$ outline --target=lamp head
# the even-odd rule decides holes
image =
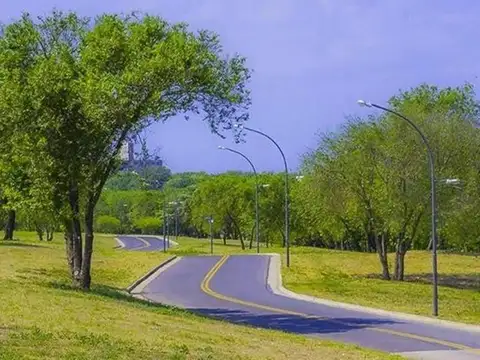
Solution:
[[[457,185],[461,183],[461,180],[455,178],[453,179],[445,179],[445,183],[449,185]]]
[[[361,106],[370,107],[372,107],[372,104],[369,102],[367,102],[363,100],[358,100],[357,103],[358,104]]]
[[[239,124],[234,124],[233,127],[239,129],[243,129],[243,125]]]
[[[218,146],[218,149],[223,150],[227,149],[223,146]]]

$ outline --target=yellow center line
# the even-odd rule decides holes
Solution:
[[[215,298],[245,306],[256,308],[272,312],[284,314],[329,321],[329,322],[354,327],[359,327],[359,325],[346,322],[340,320],[336,320],[326,317],[317,316],[270,306],[260,304],[221,294],[215,291],[210,288],[210,283],[213,278],[228,259],[230,255],[225,255],[218,261],[206,275],[201,284],[201,290],[207,294]],[[378,332],[385,333],[402,337],[421,341],[434,344],[441,345],[460,350],[462,350],[477,354],[480,354],[480,349],[476,349],[465,345],[424,336],[399,331],[376,327],[367,327],[367,329]]]

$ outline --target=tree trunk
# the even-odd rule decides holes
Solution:
[[[85,221],[85,241],[81,272],[81,285],[82,289],[86,290],[90,289],[91,283],[91,264],[93,249],[94,231],[93,233],[94,215],[94,207],[90,203],[86,210]]]
[[[376,248],[382,268],[382,278],[385,280],[389,280],[391,279],[389,271],[388,260],[388,255],[387,248],[385,242],[385,236],[382,232],[382,234],[380,237],[374,233],[373,236],[376,244]]]
[[[398,281],[403,281],[404,279],[404,268],[405,270],[404,262],[406,251],[405,240],[403,239],[398,239],[396,249],[395,264],[394,279]]]
[[[74,244],[73,237],[73,227],[71,221],[65,221],[64,224],[65,230],[64,235],[66,254],[67,260],[72,280],[74,277],[74,255],[73,242]]]
[[[235,230],[236,234],[238,237],[241,243],[241,246],[242,250],[245,250],[245,245],[242,232],[238,225],[231,215],[229,215],[229,217],[232,223]]]
[[[79,194],[76,185],[73,185],[70,190],[69,197],[70,206],[72,213],[72,228],[73,232],[72,240],[73,244],[72,248],[73,252],[73,276],[72,280],[75,287],[81,287],[82,258],[82,235],[80,219],[80,215]]]
[[[283,229],[280,229],[280,231],[282,238],[282,247],[286,247],[286,237],[284,232]]]
[[[4,240],[13,240],[15,227],[16,218],[16,214],[15,210],[9,210],[8,213],[8,217],[7,222],[5,228]]]
[[[37,224],[35,224],[36,233],[37,233],[39,240],[39,241],[43,241],[44,230],[43,230],[41,226]]]
[[[251,231],[250,237],[249,248],[250,249],[252,249],[253,245],[253,244],[255,229],[256,226],[254,225]]]
[[[53,229],[51,229],[47,228],[46,233],[46,240],[50,242],[51,241],[53,240],[53,236],[54,232]]]

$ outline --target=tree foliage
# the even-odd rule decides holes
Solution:
[[[155,121],[164,121],[177,114],[197,113],[206,121],[212,132],[218,134],[247,119],[249,95],[246,85],[250,75],[241,56],[225,58],[217,35],[207,31],[190,32],[185,24],[171,24],[156,16],[124,16],[105,14],[94,19],[82,18],[75,14],[54,11],[49,16],[35,20],[26,13],[21,19],[6,26],[0,39],[0,110],[2,129],[7,129],[10,158],[26,172],[19,177],[28,181],[28,196],[23,195],[23,186],[16,192],[7,187],[5,191],[19,196],[19,201],[32,198],[34,202],[50,205],[61,218],[64,226],[68,260],[74,285],[87,289],[91,281],[90,269],[93,246],[94,211],[106,181],[119,164],[118,154],[128,136],[139,132]]]

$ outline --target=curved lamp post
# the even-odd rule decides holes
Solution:
[[[261,135],[265,137],[271,141],[275,145],[279,151],[282,157],[284,163],[285,179],[285,210],[284,208],[285,214],[285,235],[286,257],[286,266],[290,268],[290,252],[289,229],[289,180],[288,167],[286,159],[284,154],[281,148],[278,144],[273,138],[266,134],[258,130],[246,127],[241,125],[235,124],[234,127],[242,129],[256,133]]]
[[[426,148],[428,154],[431,189],[431,227],[432,259],[432,267],[433,277],[432,281],[433,289],[433,298],[432,302],[433,310],[433,316],[438,316],[438,281],[437,258],[437,227],[436,190],[435,170],[434,163],[434,155],[430,145],[426,137],[413,121],[412,121],[403,115],[393,110],[383,107],[379,105],[361,100],[357,101],[360,106],[373,107],[395,115],[396,116],[406,121],[420,136]]]
[[[229,151],[239,155],[245,159],[250,165],[253,171],[255,178],[255,224],[256,248],[258,254],[260,252],[259,239],[259,220],[258,197],[258,178],[255,166],[253,164],[247,156],[240,152],[233,149],[221,146],[218,146],[218,149],[223,150]]]

